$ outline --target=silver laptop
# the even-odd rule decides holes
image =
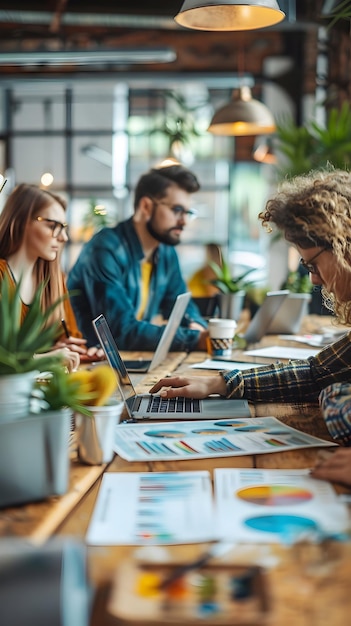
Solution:
[[[268,331],[268,329],[274,317],[289,294],[289,290],[281,290],[279,291],[274,291],[268,292],[264,301],[253,317],[245,333],[241,335],[248,343],[254,343],[259,342]]]
[[[240,399],[228,400],[214,396],[203,400],[183,398],[164,399],[158,395],[142,394],[137,395],[106,320],[105,316],[101,315],[92,321],[96,333],[108,361],[116,373],[120,392],[126,406],[130,419],[174,420],[189,419],[209,419],[237,417],[251,417],[248,401]]]
[[[284,300],[271,321],[267,330],[267,334],[297,334],[299,331],[303,317],[308,314],[308,306],[311,299],[311,294],[307,293],[289,293],[288,297]]]
[[[171,344],[185,312],[191,296],[190,291],[177,296],[175,303],[161,337],[151,360],[142,359],[128,360],[124,360],[124,365],[129,372],[140,373],[151,371],[164,361],[169,351]]]

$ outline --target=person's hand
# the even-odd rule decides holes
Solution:
[[[80,364],[80,358],[78,353],[69,349],[68,347],[63,347],[59,348],[55,348],[48,352],[34,355],[35,358],[40,358],[44,356],[49,356],[56,355],[62,359],[64,365],[67,367],[68,371],[73,371],[77,370]]]
[[[72,351],[82,355],[87,353],[86,339],[69,336],[68,338],[64,337],[55,343],[54,349],[68,348]]]
[[[351,448],[339,448],[336,452],[332,453],[318,461],[315,467],[310,471],[311,477],[341,483],[351,487]]]
[[[150,393],[156,393],[160,391],[160,396],[163,397],[170,398],[179,396],[193,398],[202,399],[212,394],[226,395],[226,384],[221,375],[205,377],[202,376],[189,378],[181,377],[174,377],[164,378],[159,381],[150,389]]]
[[[105,354],[102,348],[98,346],[93,346],[89,348],[88,349],[86,353],[87,355],[90,359],[101,360],[105,360],[106,358]]]

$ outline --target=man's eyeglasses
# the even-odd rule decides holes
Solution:
[[[186,209],[181,205],[170,205],[166,202],[161,199],[159,200],[154,198],[150,196],[150,199],[157,205],[162,204],[170,209],[177,218],[181,218],[182,217],[187,218],[190,222],[198,217],[198,212],[194,209]]]
[[[307,262],[302,258],[300,258],[300,265],[306,269],[309,273],[314,274],[319,274],[318,268],[316,266],[313,262],[324,252],[328,249],[324,248],[321,250],[308,261]]]
[[[46,222],[51,230],[52,232],[52,237],[56,238],[60,236],[63,230],[64,230],[66,235],[68,236],[68,224],[66,223],[62,223],[55,220],[38,216],[34,220],[41,222]]]

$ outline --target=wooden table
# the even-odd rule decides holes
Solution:
[[[40,544],[53,535],[74,537],[80,540],[84,539],[97,496],[103,472],[148,472],[208,469],[211,473],[217,467],[260,468],[308,468],[314,465],[318,454],[317,448],[265,454],[213,459],[130,463],[116,456],[109,466],[81,466],[76,459],[72,459],[71,483],[68,493],[60,498],[54,498],[48,501],[0,511],[0,537],[25,536],[31,541]],[[276,547],[274,551],[279,553],[279,564],[268,573],[275,607],[268,620],[269,626],[305,624],[306,597],[301,597],[301,585],[308,584],[311,593],[320,582],[307,579],[291,550]],[[106,603],[117,566],[124,560],[132,557],[136,547],[124,546],[89,547],[88,552],[89,575],[97,590],[90,626],[116,626],[116,619],[107,612]],[[251,407],[253,416],[273,415],[297,428],[319,437],[330,439],[317,405],[291,405],[259,404]],[[151,385],[161,377],[175,371],[200,376],[204,373],[200,370],[188,369],[190,364],[204,359],[204,353],[171,354],[163,366],[151,373],[137,379],[137,392],[148,391]],[[333,605],[333,615],[325,608],[313,626],[324,626],[323,616],[328,616],[329,622],[324,622],[334,626],[345,622],[351,608],[351,599],[348,594],[342,596],[343,606],[336,604],[336,595],[338,591],[334,589],[332,596],[327,598]],[[170,552],[175,560],[189,560],[202,553],[204,545],[171,546]],[[348,557],[348,566],[342,561],[342,577],[346,566],[348,581],[351,573],[351,561]],[[344,554],[348,555],[351,548],[343,543]],[[340,593],[345,589],[340,583]],[[297,594],[300,600],[294,603]],[[134,352],[130,358],[136,358]]]

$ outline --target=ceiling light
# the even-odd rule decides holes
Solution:
[[[284,19],[285,13],[281,11],[276,0],[185,0],[180,11],[174,18],[177,23],[188,28],[201,30],[216,31],[253,30],[255,29],[267,27],[278,23]]]
[[[208,131],[216,135],[243,136],[265,134],[270,134],[276,131],[276,126],[273,116],[267,107],[262,103],[257,100],[252,98],[251,89],[247,86],[243,86],[238,89],[234,90],[231,102],[218,110],[214,115],[209,126]]]

